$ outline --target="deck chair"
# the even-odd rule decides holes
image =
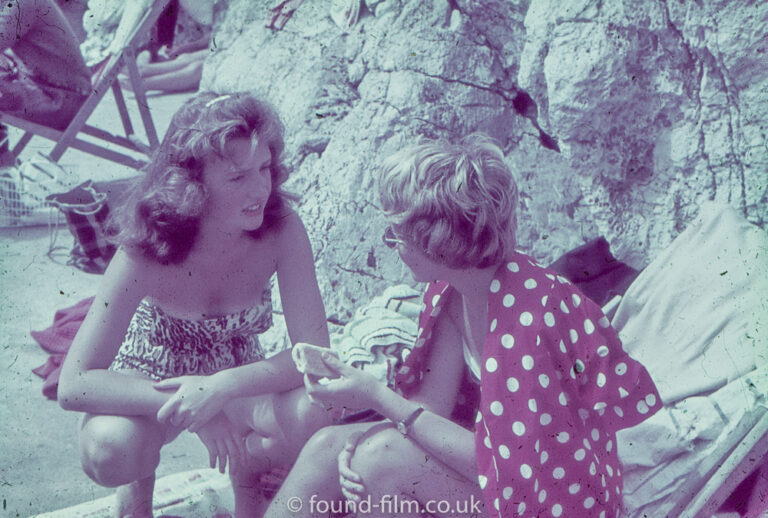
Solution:
[[[137,48],[144,35],[149,33],[170,0],[154,0],[150,8],[145,11],[131,32],[124,47],[119,52],[114,52],[98,70],[92,80],[91,92],[69,124],[63,131],[0,112],[0,122],[24,130],[24,134],[12,149],[13,154],[16,158],[35,135],[56,142],[48,157],[57,162],[69,147],[130,167],[140,169],[147,161],[107,147],[111,144],[147,156],[158,146],[159,141],[149,108],[136,61]],[[86,123],[109,88],[113,93],[125,135],[116,135]],[[127,68],[128,76],[148,141],[143,143],[135,133],[128,110],[118,76],[123,67]],[[79,137],[82,132],[93,140],[84,140]]]
[[[682,518],[710,518],[716,515],[720,507],[741,482],[754,471],[757,467],[768,459],[768,414],[764,414],[746,436],[744,441],[740,442],[725,458],[713,473],[707,474],[710,482],[676,514]]]

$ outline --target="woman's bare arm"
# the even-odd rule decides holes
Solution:
[[[461,303],[460,295],[454,291],[451,295],[433,328],[432,338],[429,342],[429,357],[423,378],[417,393],[408,399],[418,403],[425,408],[446,418],[450,416],[456,403],[464,369],[464,363],[461,338],[461,332],[455,324],[454,316],[459,314]]]
[[[107,369],[115,357],[122,342],[129,323],[141,299],[145,296],[152,269],[120,248],[104,275],[97,295],[69,350],[61,371],[58,390],[58,400],[63,409],[95,413],[121,415],[154,415],[169,396],[153,389],[151,380],[132,375],[109,371]]]
[[[474,480],[477,474],[473,433],[447,418],[454,406],[464,366],[461,338],[461,334],[450,315],[455,312],[450,309],[461,300],[454,294],[434,328],[428,367],[418,394],[410,399],[406,399],[377,381],[368,374],[345,365],[332,357],[324,361],[341,374],[342,378],[324,386],[306,382],[308,394],[327,403],[345,405],[351,407],[371,407],[393,422],[403,421],[421,406],[426,409],[416,420],[410,428],[408,436],[433,456],[470,480]]]
[[[315,274],[313,256],[307,233],[298,215],[291,213],[280,222],[279,235],[274,237],[276,252],[276,269],[286,324],[291,342],[306,342],[328,347],[330,343],[324,309]],[[301,386],[302,378],[291,358],[290,351],[283,351],[268,359],[215,373],[206,380],[197,379],[224,397],[248,397],[271,393],[279,393]],[[159,384],[168,388],[177,386],[173,380]]]
[[[305,227],[297,214],[291,213],[283,221],[284,231],[280,246],[280,257],[277,267],[277,273],[282,303],[288,332],[292,343],[305,342],[328,347],[330,343],[324,306],[317,281],[313,254]]]
[[[328,347],[330,343],[324,307],[317,283],[313,254],[307,233],[301,220],[297,214],[290,212],[280,223],[280,231],[275,240],[277,262],[276,269],[281,300],[287,329],[292,345],[300,341]],[[250,365],[246,376],[238,376],[239,380],[230,379],[229,386],[240,396],[250,396],[268,393],[282,392],[302,385],[302,378],[291,358],[290,351],[284,351],[267,360]]]

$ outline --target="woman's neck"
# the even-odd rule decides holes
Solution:
[[[208,247],[216,248],[220,246],[233,246],[245,237],[245,232],[234,227],[225,228],[219,222],[202,218],[198,237],[198,241]]]
[[[221,258],[222,255],[230,257],[235,256],[246,247],[250,239],[245,232],[230,229],[224,230],[212,225],[203,223],[196,238],[195,243],[191,251],[192,256],[205,262],[206,258]]]
[[[445,279],[451,285],[466,299],[471,302],[486,298],[495,273],[500,265],[493,265],[485,268],[471,268],[458,270],[452,269],[446,272]]]

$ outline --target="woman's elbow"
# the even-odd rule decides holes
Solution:
[[[78,377],[77,375],[72,375],[69,373],[61,372],[57,390],[57,399],[60,407],[65,410],[71,411],[75,411],[79,410],[79,402],[85,394],[84,390],[79,385],[77,381]]]

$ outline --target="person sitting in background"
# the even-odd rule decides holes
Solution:
[[[179,0],[172,11],[176,14],[162,32],[166,33],[162,42],[159,37],[154,45],[164,44],[156,49],[143,50],[137,57],[137,62],[143,86],[146,91],[177,92],[194,91],[198,89],[204,61],[211,53],[210,45],[215,3],[206,1]],[[131,91],[132,85],[124,72],[120,77],[121,86]]]
[[[12,115],[60,130],[67,126],[88,95],[91,85],[90,72],[80,53],[78,39],[63,13],[53,0],[10,0],[0,4],[0,112]]]

